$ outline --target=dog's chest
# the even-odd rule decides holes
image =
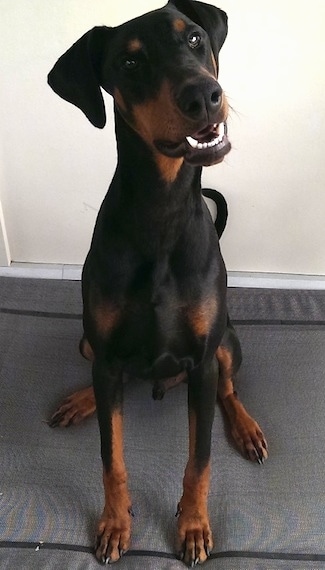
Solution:
[[[133,368],[138,375],[156,377],[170,376],[189,366],[195,365],[203,358],[209,336],[214,327],[218,317],[218,301],[215,288],[213,294],[207,294],[198,275],[187,273],[181,281],[167,257],[156,265],[139,267],[132,280],[131,286],[126,294],[120,316],[107,340],[109,353],[123,362],[127,368]]]

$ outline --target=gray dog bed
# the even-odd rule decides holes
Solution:
[[[264,430],[270,447],[270,457],[263,467],[244,460],[233,446],[221,409],[217,406],[213,434],[213,466],[209,504],[215,543],[214,553],[204,567],[222,570],[292,570],[325,569],[325,292],[240,289],[229,289],[229,311],[242,343],[244,359],[237,386],[242,400]],[[90,365],[78,354],[78,342],[82,331],[81,316],[80,283],[74,282],[0,278],[0,389],[1,399],[0,434],[0,569],[94,570],[101,568],[91,553],[96,522],[103,505],[98,427],[94,417],[78,427],[50,430],[46,421],[62,398],[90,381]],[[176,525],[175,516],[187,454],[186,385],[167,393],[161,402],[152,401],[150,384],[130,380],[125,388],[125,450],[134,509],[132,549],[116,567],[122,570],[181,570],[186,567],[173,556],[173,542]]]

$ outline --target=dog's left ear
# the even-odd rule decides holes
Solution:
[[[106,121],[106,116],[104,102],[100,87],[101,81],[101,60],[103,51],[108,48],[109,42],[113,33],[113,28],[109,28],[104,26],[94,28],[86,33],[69,48],[67,52],[60,57],[48,75],[48,83],[57,94],[64,99],[80,108],[92,124],[99,128],[104,128]]]
[[[226,38],[228,30],[227,20],[228,22],[227,14],[222,10],[214,6],[195,0],[169,0],[168,4],[176,7],[181,12],[204,29],[208,33],[215,58],[218,59],[219,52]]]

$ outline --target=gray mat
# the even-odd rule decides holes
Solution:
[[[240,456],[232,444],[221,410],[217,405],[213,434],[213,470],[209,505],[215,541],[214,554],[204,567],[225,570],[325,569],[325,462],[324,381],[325,359],[325,292],[241,290],[229,290],[230,311],[242,343],[244,359],[237,387],[243,401],[263,427],[270,446],[270,458],[263,467],[251,464]],[[1,278],[0,283],[0,377],[1,401],[0,424],[0,568],[93,570],[100,567],[91,554],[94,531],[103,500],[98,428],[94,417],[78,427],[63,430],[51,430],[45,422],[61,398],[90,381],[90,366],[78,354],[77,346],[81,332],[80,284],[71,282],[20,280]],[[132,551],[116,566],[122,570],[180,570],[185,567],[173,557],[176,506],[180,495],[183,471],[187,457],[186,387],[182,386],[167,394],[162,403],[151,400],[151,385],[133,380],[125,386],[125,449],[135,516],[133,523]]]

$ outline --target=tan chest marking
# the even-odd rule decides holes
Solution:
[[[197,336],[202,337],[208,335],[214,322],[216,316],[217,310],[217,301],[215,297],[211,297],[206,299],[196,306],[191,308],[187,311],[189,323],[194,332]]]

